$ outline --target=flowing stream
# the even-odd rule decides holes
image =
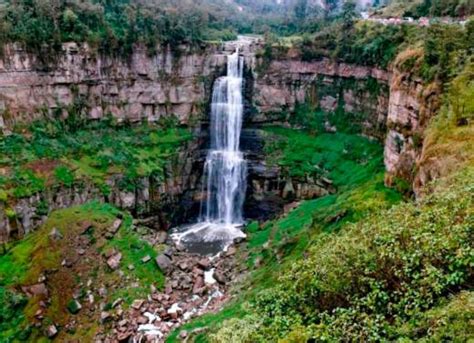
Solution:
[[[212,97],[210,135],[211,142],[204,168],[205,185],[207,195],[201,206],[200,221],[196,224],[181,228],[172,237],[189,251],[205,254],[214,254],[225,249],[237,238],[244,238],[245,234],[239,229],[244,223],[242,211],[246,188],[247,165],[242,152],[239,149],[243,115],[243,72],[244,62],[238,51],[228,56],[227,67],[227,75],[217,79],[214,85]]]

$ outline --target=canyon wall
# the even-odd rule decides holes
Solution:
[[[222,46],[209,45],[201,49],[192,49],[188,47],[180,47],[180,51],[163,48],[151,56],[145,48],[137,47],[128,58],[116,58],[95,53],[85,44],[68,43],[63,45],[62,51],[47,65],[36,56],[28,53],[17,45],[5,46],[4,56],[0,61],[0,129],[12,128],[15,124],[24,123],[46,116],[68,116],[67,109],[79,100],[85,105],[81,110],[88,118],[97,119],[110,115],[120,120],[141,121],[157,121],[160,117],[173,114],[177,116],[181,122],[189,122],[192,115],[201,115],[208,99],[214,78],[222,72],[227,60]]]
[[[288,120],[287,115],[294,111],[297,105],[305,103],[315,109],[319,108],[329,113],[338,112],[356,114],[359,119],[363,133],[382,139],[385,134],[385,125],[387,116],[389,92],[388,87],[391,73],[379,69],[333,62],[327,59],[308,62],[286,56],[268,63],[261,59],[257,63],[254,91],[254,104],[257,114],[252,118],[252,122],[266,122],[278,120]]]
[[[256,129],[260,124],[275,122],[286,125],[299,103],[330,113],[357,114],[346,119],[359,121],[363,133],[385,142],[386,183],[392,186],[404,182],[411,186],[422,145],[423,131],[438,105],[437,89],[424,86],[421,80],[395,69],[391,72],[378,69],[332,62],[326,59],[308,62],[287,54],[267,62],[255,53],[261,48],[261,40],[250,40],[242,48],[246,66],[246,127],[242,135],[243,147],[249,160],[249,189],[245,213],[252,218],[266,217],[294,199],[307,199],[324,195],[335,191],[330,180],[283,180],[278,170],[266,167],[260,134]],[[235,43],[210,45],[197,50],[182,46],[178,52],[163,48],[151,56],[144,48],[137,47],[128,59],[97,55],[86,46],[72,43],[63,45],[63,50],[50,65],[45,65],[39,58],[14,45],[7,46],[0,62],[0,131],[7,133],[15,126],[40,118],[66,117],[71,106],[81,100],[81,113],[91,119],[99,119],[109,115],[121,120],[154,122],[163,117],[174,115],[184,124],[194,126],[205,123],[213,80],[225,72],[226,55],[236,47]],[[0,235],[21,236],[40,225],[49,211],[94,200],[106,201],[139,214],[157,214],[157,225],[166,226],[173,222],[173,213],[179,213],[184,217],[192,216],[201,196],[199,183],[202,169],[205,132],[201,132],[200,137],[179,152],[178,159],[169,161],[164,180],[159,181],[148,178],[140,180],[141,186],[133,192],[124,192],[119,188],[120,175],[113,176],[108,181],[112,193],[105,195],[93,184],[87,183],[68,188],[49,189],[46,193],[19,200],[14,204],[15,217],[10,217],[0,200]],[[42,207],[43,202],[48,204],[46,211]]]
[[[404,72],[394,68],[390,86],[390,92],[387,122],[388,131],[386,136],[384,154],[384,158],[386,169],[386,185],[395,186],[403,191],[409,191],[414,188],[413,183],[418,172],[417,165],[421,156],[425,130],[430,120],[436,113],[440,106],[440,88],[437,83],[425,84],[422,79],[408,72]]]

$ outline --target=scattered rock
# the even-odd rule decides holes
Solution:
[[[120,262],[122,258],[122,254],[120,252],[116,254],[107,259],[107,265],[113,270],[115,270],[119,268]]]
[[[193,288],[193,294],[199,294],[202,292],[203,288],[205,285],[203,277],[199,276],[200,277],[197,277],[194,283]]]
[[[333,184],[333,181],[325,177],[322,177],[321,180],[325,183],[331,185]]]
[[[195,267],[192,269],[192,273],[195,277],[198,276],[202,276],[204,275],[204,271],[201,268]]]
[[[107,292],[108,293],[106,288],[104,287],[100,287],[102,288],[99,288],[98,292],[101,297],[103,297],[107,296]]]
[[[48,291],[46,286],[44,283],[41,283],[30,286],[27,290],[26,293],[28,293],[32,296],[46,296],[48,295]]]
[[[116,219],[113,223],[111,227],[108,228],[108,232],[109,232],[115,235],[119,229],[122,223],[122,220],[120,219]]]
[[[141,259],[142,263],[146,263],[150,261],[151,259],[152,258],[148,255],[146,256]]]
[[[164,244],[166,242],[168,235],[166,231],[159,231],[156,237],[156,242],[159,244]]]
[[[231,256],[235,254],[237,250],[236,249],[234,246],[232,246],[228,248],[225,254],[227,256]]]
[[[128,342],[130,337],[132,336],[131,332],[123,332],[125,333],[121,333],[117,336],[117,340],[120,342]]]
[[[55,325],[49,325],[46,329],[45,334],[48,338],[52,338],[56,336],[58,332],[58,330]]]
[[[336,126],[330,125],[332,124],[328,121],[327,120],[324,124],[326,132],[331,133],[336,133],[337,131],[337,130]]]
[[[100,320],[102,324],[106,322],[107,320],[111,319],[111,316],[109,312],[103,311],[102,311],[100,316]]]
[[[63,236],[59,230],[57,228],[53,228],[49,235],[49,237],[53,240],[58,241],[56,240],[60,240],[64,237]]]
[[[112,304],[112,308],[114,308],[118,306],[123,300],[122,298],[119,298],[115,300]]]
[[[143,305],[144,304],[144,300],[138,299],[136,301],[135,299],[131,306],[133,308],[137,310],[141,310],[140,309]]]
[[[204,269],[207,269],[210,265],[210,260],[207,258],[203,258],[198,261],[198,265]]]
[[[178,265],[181,270],[186,271],[189,269],[189,263],[188,265],[187,261],[183,261],[178,264],[180,265]]]
[[[163,253],[165,255],[169,257],[170,258],[172,257],[173,253],[174,253],[173,248],[169,247],[166,247],[166,248]]]
[[[127,268],[130,270],[134,270],[135,268],[133,264],[129,264]]]
[[[103,256],[107,259],[111,257],[118,252],[113,248],[110,248],[108,249],[103,252]]]
[[[137,323],[140,325],[147,324],[149,322],[148,318],[143,316],[139,316],[137,319]]]
[[[158,266],[163,272],[167,273],[171,270],[172,266],[172,262],[170,258],[166,255],[165,254],[161,254],[156,258],[156,262]]]
[[[215,273],[214,271],[214,276],[215,280],[221,284],[225,284],[226,283],[226,279],[224,274],[220,271],[216,271]]]

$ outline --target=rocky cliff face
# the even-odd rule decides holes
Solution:
[[[380,138],[384,137],[388,105],[388,85],[391,73],[382,70],[340,63],[335,63],[326,59],[320,61],[306,62],[288,56],[281,59],[271,61],[268,65],[262,58],[257,63],[254,90],[254,105],[257,113],[252,118],[252,122],[284,121],[288,119],[287,114],[293,112],[297,104],[305,103],[328,112],[342,111],[357,114],[361,119],[362,128],[364,133]]]
[[[406,189],[410,188],[417,172],[416,165],[421,153],[425,130],[430,118],[434,115],[439,108],[440,104],[439,98],[440,90],[437,84],[424,85],[423,81],[409,73],[400,71],[395,67],[390,85],[390,93],[388,111],[387,124],[388,130],[385,142],[384,157],[386,169],[386,184],[391,186],[396,185]]]
[[[153,55],[148,55],[146,49],[137,47],[128,59],[99,55],[91,51],[88,46],[70,43],[63,45],[63,51],[56,56],[54,61],[47,65],[36,56],[30,54],[16,45],[7,46],[3,57],[0,61],[0,129],[12,128],[15,124],[28,122],[46,115],[56,115],[68,116],[67,109],[79,100],[85,105],[81,110],[86,117],[96,119],[111,115],[119,120],[138,121],[142,120],[155,121],[163,116],[175,114],[183,124],[188,122],[192,116],[201,114],[209,96],[213,79],[222,72],[226,62],[224,47],[210,45],[198,51],[193,50],[188,47],[181,47],[179,53],[163,48]]]

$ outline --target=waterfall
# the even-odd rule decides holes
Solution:
[[[211,146],[205,164],[205,176],[207,180],[207,198],[205,215],[202,215],[204,221],[229,226],[243,223],[242,208],[245,195],[246,183],[246,163],[241,152],[239,151],[240,135],[242,125],[243,109],[242,91],[243,59],[239,56],[238,51],[228,57],[227,76],[217,79],[214,88],[211,109],[211,124],[210,128]]]
[[[246,236],[239,228],[244,224],[242,211],[246,188],[247,165],[242,152],[239,149],[243,115],[243,72],[244,62],[238,50],[227,58],[227,75],[217,79],[214,85],[212,97],[210,131],[210,148],[206,158],[204,169],[204,182],[206,198],[201,205],[201,215],[198,223],[181,229],[172,236],[179,244],[183,245],[189,250],[204,253],[215,253],[226,248],[237,238]]]

